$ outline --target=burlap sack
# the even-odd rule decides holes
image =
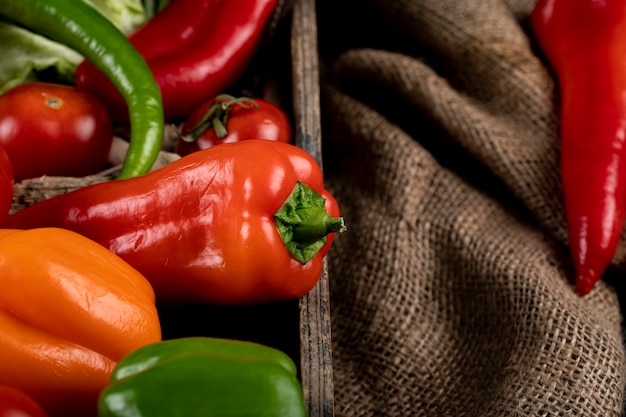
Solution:
[[[554,83],[534,47],[525,21],[534,1],[474,0],[318,0],[319,38],[322,64],[322,109],[324,166],[327,184],[340,203],[349,230],[337,239],[329,257],[336,416],[620,416],[625,379],[625,363],[618,289],[607,280],[600,282],[591,294],[581,299],[573,290],[559,175],[558,121],[553,104]],[[614,265],[617,276],[625,274],[623,242]]]

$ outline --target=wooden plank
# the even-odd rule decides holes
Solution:
[[[334,397],[331,338],[330,307],[327,264],[324,260],[323,272],[317,285],[306,295],[300,299],[300,369],[302,385],[309,411],[309,417],[334,417]],[[309,152],[322,167],[319,86],[319,64],[317,52],[317,34],[315,0],[296,0],[293,7],[293,14],[291,42],[293,81],[293,106],[296,144]]]

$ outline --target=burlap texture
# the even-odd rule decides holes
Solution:
[[[319,40],[322,66],[322,109],[324,164],[327,185],[339,202],[349,230],[337,238],[329,255],[336,416],[621,416],[625,376],[625,362],[618,289],[605,279],[584,299],[574,293],[559,175],[558,119],[554,107],[555,84],[534,47],[525,21],[534,1],[474,0],[318,0]],[[617,276],[624,274],[624,241],[612,269]]]

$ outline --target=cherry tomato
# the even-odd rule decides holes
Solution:
[[[48,413],[35,400],[25,393],[17,388],[6,385],[0,385],[0,417],[48,417]]]
[[[5,149],[11,161],[15,181],[46,175],[53,176],[72,176],[77,177],[93,174],[104,168],[108,158],[113,138],[113,128],[110,115],[100,100],[91,93],[72,86],[38,82],[20,84],[0,96],[0,143]]]
[[[237,142],[252,139],[263,139],[288,143],[291,142],[291,126],[287,115],[277,106],[269,101],[258,98],[237,98],[227,95],[220,95],[214,99],[205,102],[195,108],[181,125],[177,151],[182,156],[223,143]]]
[[[13,196],[13,187],[14,183],[13,176],[13,171],[9,157],[4,148],[0,144],[0,220],[4,219],[10,210]]]

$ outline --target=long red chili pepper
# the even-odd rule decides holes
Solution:
[[[626,145],[626,2],[622,0],[539,0],[531,15],[530,22],[534,34],[558,80],[560,99],[561,172],[569,235],[569,245],[576,269],[575,288],[580,295],[586,295],[601,277],[613,258],[624,223],[624,206],[626,202]]]
[[[129,40],[146,60],[161,90],[166,121],[187,115],[195,106],[223,92],[242,75],[257,49],[268,21],[279,0],[174,0],[144,26],[130,36]],[[125,122],[128,117],[124,101],[108,80],[89,62],[85,61],[78,66],[75,75],[76,85],[94,92],[104,101],[116,121]]]

